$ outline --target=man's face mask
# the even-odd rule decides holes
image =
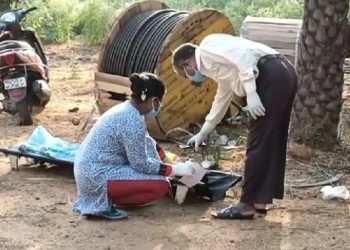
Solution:
[[[192,75],[188,74],[188,70],[187,72],[186,67],[185,65],[183,68],[186,75],[188,79],[196,83],[202,83],[207,77],[197,70],[194,70],[194,74]]]
[[[159,113],[160,112],[161,104],[158,98],[153,98],[152,101],[152,110],[145,115],[152,117],[156,117]],[[154,102],[155,100],[158,104],[158,108],[156,110],[154,106]]]

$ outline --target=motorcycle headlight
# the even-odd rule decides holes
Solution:
[[[0,18],[0,21],[7,22],[15,22],[16,20],[16,15],[12,12],[6,12],[8,13],[4,13]]]

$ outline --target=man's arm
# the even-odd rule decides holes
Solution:
[[[209,113],[206,117],[205,122],[201,130],[201,133],[206,136],[215,128],[217,124],[219,124],[225,115],[231,103],[232,98],[233,96],[233,92],[229,85],[227,86],[221,83],[218,83],[218,89],[213,102],[211,109]]]

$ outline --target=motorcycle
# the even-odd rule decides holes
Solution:
[[[34,29],[23,29],[20,22],[31,12],[38,8],[34,7],[29,9],[22,9],[8,10],[0,13],[0,93],[3,97],[0,101],[1,105],[0,112],[4,111],[12,115],[18,114],[19,118],[19,125],[33,125],[33,120],[32,116],[42,112],[50,99],[51,93],[49,78],[48,62],[40,40]]]

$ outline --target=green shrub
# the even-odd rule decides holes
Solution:
[[[80,5],[80,1],[62,0],[45,0],[35,0],[31,1],[27,0],[25,1],[21,1],[16,7],[22,8],[20,7],[29,8],[34,6],[38,7],[38,10],[34,11],[28,15],[26,20],[24,23],[25,26],[29,26],[37,30],[38,33],[43,37],[44,41],[49,42],[65,42],[69,40],[73,35],[73,29],[76,24],[79,13]]]
[[[117,10],[121,11],[128,5],[138,0],[34,0],[25,0],[20,2],[19,7],[27,7],[37,6],[39,9],[29,15],[25,25],[35,28],[46,42],[64,42],[76,35],[82,35],[85,41],[89,44],[100,44],[109,33],[116,16]],[[203,8],[213,8],[223,12],[230,18],[238,32],[245,17],[249,15],[256,16],[287,18],[302,18],[303,6],[304,0],[163,0],[163,2],[173,9],[193,11]]]
[[[246,15],[247,16],[266,17],[289,18],[303,18],[303,0],[249,0],[233,0],[228,3],[223,10],[230,18],[238,32]]]
[[[109,1],[93,0],[89,0],[85,2],[82,8],[81,15],[79,21],[79,25],[81,28],[81,32],[85,39],[88,44],[99,44],[103,41],[106,36],[110,31],[111,26],[116,16],[116,10],[113,6]]]
[[[303,12],[303,2],[301,1],[294,0],[290,0],[288,1],[278,2],[277,4],[273,6],[269,6],[264,8],[258,9],[254,12],[256,16],[269,17],[290,18],[302,18]]]
[[[304,0],[191,0],[185,0],[181,1],[171,0],[165,0],[165,2],[171,7],[175,9],[184,10],[191,10],[203,8],[213,8],[223,12],[230,18],[237,32],[239,32],[239,30],[245,17],[249,15],[252,16],[271,17],[290,18],[302,18],[303,12],[303,6]]]

